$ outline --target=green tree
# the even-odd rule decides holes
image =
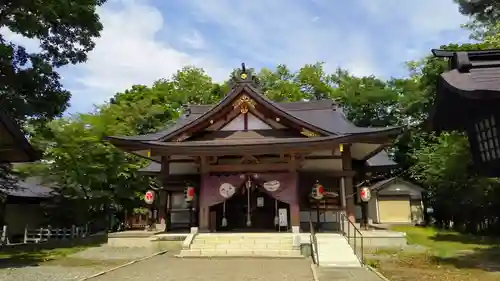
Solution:
[[[45,121],[61,115],[67,107],[70,96],[69,92],[62,87],[59,76],[55,69],[61,66],[83,62],[88,58],[86,54],[96,46],[93,41],[103,29],[95,9],[106,1],[104,0],[76,0],[72,1],[56,0],[26,1],[7,0],[0,3],[0,29],[8,30],[22,36],[40,41],[40,51],[36,53],[29,53],[24,46],[17,45],[7,40],[5,36],[0,33],[0,96],[3,108],[19,121],[25,121],[29,117],[31,121]]]
[[[497,24],[500,20],[500,2],[495,0],[453,0],[459,5],[459,9],[462,14],[469,16],[473,18],[479,22],[486,24]]]

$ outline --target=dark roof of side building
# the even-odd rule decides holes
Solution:
[[[23,180],[18,181],[17,184],[10,187],[0,187],[0,192],[1,192],[9,196],[15,197],[34,198],[48,198],[54,196],[54,191],[53,189],[42,184],[41,178],[35,177],[30,177]]]

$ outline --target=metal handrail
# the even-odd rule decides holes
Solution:
[[[314,264],[319,265],[319,257],[317,240],[316,235],[315,227],[311,219],[309,219],[310,236],[311,244],[311,255],[313,259]]]
[[[364,249],[363,236],[361,232],[351,220],[347,217],[345,213],[341,213],[341,229],[343,234],[353,249],[355,254],[358,258],[360,260],[361,264],[364,264]],[[358,249],[357,244],[358,236],[360,241],[360,247],[358,252]],[[345,230],[345,221],[347,221],[348,222],[347,227],[347,233]],[[351,242],[351,237],[354,238],[354,242],[352,245]],[[353,236],[351,236],[351,227],[353,230]]]

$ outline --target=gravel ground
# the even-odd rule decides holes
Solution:
[[[114,247],[102,246],[87,249],[81,252],[74,254],[62,259],[43,263],[37,266],[13,267],[0,269],[0,281],[61,281],[78,280],[85,277],[125,263],[137,259],[153,254],[154,250],[146,248],[120,248]]]
[[[177,258],[166,255],[162,255],[117,270],[95,278],[91,281],[112,281],[116,280],[125,281],[154,281],[158,280],[165,281],[234,281],[278,281],[282,280],[293,281],[312,281],[313,277],[308,259],[287,259],[253,258],[227,258],[211,259],[189,258]]]
[[[97,247],[89,248],[81,252],[72,255],[71,257],[75,258],[95,260],[112,260],[121,259],[119,260],[128,259],[139,259],[143,257],[151,255],[157,251],[156,249],[143,247],[144,248],[138,247],[134,248],[118,247],[103,246]]]

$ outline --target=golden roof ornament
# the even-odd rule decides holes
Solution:
[[[258,79],[254,74],[253,76],[253,70],[251,69],[247,69],[244,63],[241,64],[241,69],[238,69],[234,71],[230,81],[230,85],[232,89],[242,84],[246,84],[253,87],[257,89],[260,89],[260,87]]]

